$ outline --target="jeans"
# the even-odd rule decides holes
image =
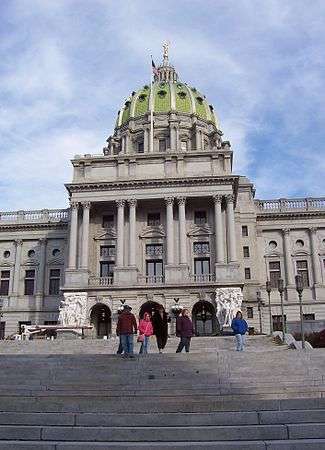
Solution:
[[[180,340],[179,344],[177,348],[176,353],[178,353],[182,352],[182,351],[185,346],[185,351],[188,352],[189,352],[190,347],[191,337],[181,337]]]
[[[123,348],[122,343],[121,336],[119,336],[119,346],[117,352],[117,354],[122,354],[123,352]]]
[[[235,335],[236,341],[236,350],[238,351],[242,351],[244,350],[245,340],[245,335],[237,334]]]
[[[133,355],[133,334],[123,334],[121,335],[120,336],[124,355]]]
[[[150,337],[148,336],[144,336],[144,340],[141,344],[141,345],[140,349],[139,354],[147,354],[148,352],[149,343]]]

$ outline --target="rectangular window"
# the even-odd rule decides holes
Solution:
[[[244,269],[245,273],[245,279],[251,279],[251,272],[250,268],[246,268]]]
[[[56,321],[44,321],[44,325],[56,325],[59,323]]]
[[[159,226],[161,222],[160,221],[160,213],[148,213],[147,220],[147,225],[150,226]]]
[[[144,142],[142,141],[140,142],[138,142],[137,147],[137,149],[138,153],[144,153]]]
[[[35,270],[27,270],[25,271],[24,290],[24,295],[34,295],[34,291],[35,275]]]
[[[195,275],[205,275],[210,274],[210,258],[196,258],[194,261],[194,271]]]
[[[0,295],[7,296],[9,293],[10,274],[10,271],[4,270],[6,271],[1,271],[0,280]]]
[[[50,269],[49,289],[49,295],[59,295],[60,291],[60,269]]]
[[[113,270],[115,265],[115,261],[103,262],[104,261],[100,262],[100,277],[113,277]]]
[[[115,250],[115,246],[113,245],[109,245],[111,246],[101,246],[100,249],[100,254],[101,258],[106,258],[115,256],[116,252]]]
[[[195,211],[194,216],[194,223],[197,225],[202,225],[207,223],[207,215],[206,211]]]
[[[197,242],[193,243],[193,250],[194,254],[207,254],[211,251],[210,250],[209,242]]]
[[[272,288],[277,289],[278,287],[278,279],[282,278],[281,277],[280,261],[273,261],[271,262],[269,262],[269,275],[271,286]]]
[[[187,141],[183,140],[181,142],[181,151],[187,151]]]
[[[166,140],[164,139],[160,139],[159,142],[159,152],[166,152],[167,145],[166,144]]]
[[[247,237],[248,235],[248,226],[244,225],[243,227],[242,225],[242,235],[243,237]]]
[[[243,249],[243,254],[244,258],[248,258],[250,255],[249,248],[248,246],[244,246]]]
[[[146,263],[146,276],[149,277],[162,277],[163,275],[163,261],[161,260],[147,260]]]
[[[309,313],[311,314],[303,314],[303,319],[306,321],[314,321],[315,319],[315,314],[313,313]]]
[[[272,315],[273,329],[275,331],[282,331],[282,316],[280,315]],[[286,315],[284,315],[284,322],[286,325]]]
[[[253,307],[247,307],[247,318],[249,319],[253,319],[254,317],[253,311]]]
[[[146,256],[152,257],[161,256],[163,255],[163,245],[161,244],[147,244],[146,247]]]
[[[114,215],[112,214],[108,215],[104,215],[102,219],[102,227],[105,228],[114,227]]]
[[[308,264],[307,260],[296,261],[297,273],[297,274],[302,276],[303,284],[304,287],[308,287],[309,285],[308,265]]]

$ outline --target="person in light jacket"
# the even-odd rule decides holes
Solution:
[[[138,329],[139,331],[139,338],[142,339],[141,345],[140,349],[139,354],[147,354],[149,345],[150,338],[153,334],[153,327],[150,314],[146,312],[145,311],[143,319],[140,320]]]
[[[176,353],[181,353],[185,346],[185,350],[188,354],[190,348],[191,339],[194,334],[194,329],[192,321],[189,316],[190,316],[189,309],[183,309],[180,316],[176,319],[176,336],[180,337],[180,341],[176,351]]]
[[[243,318],[241,311],[236,312],[236,317],[232,320],[231,327],[235,335],[236,341],[236,350],[238,351],[242,351],[244,350],[245,342],[245,335],[248,329],[248,325],[246,321]]]

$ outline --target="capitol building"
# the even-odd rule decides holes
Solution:
[[[301,274],[304,282],[303,311],[306,320],[325,320],[325,198],[255,199],[255,186],[246,176],[233,173],[233,152],[230,142],[224,139],[216,112],[204,94],[180,79],[165,51],[162,64],[155,69],[154,82],[133,90],[118,112],[114,132],[108,139],[102,154],[75,155],[72,160],[73,178],[66,186],[70,209],[0,212],[0,296],[2,307],[0,339],[19,332],[24,324],[57,324],[59,308],[64,296],[81,295],[85,298],[88,323],[93,325],[92,337],[102,337],[114,334],[119,309],[125,301],[138,316],[160,304],[170,313],[176,305],[189,308],[198,335],[218,335],[221,330],[217,312],[217,302],[221,295],[236,293],[242,297],[241,308],[251,327],[258,331],[269,332],[270,326],[266,280],[271,282],[271,322],[274,329],[281,329],[281,311],[277,280],[283,277],[285,286],[284,297],[285,318],[288,324],[299,319],[299,307],[294,275]]]

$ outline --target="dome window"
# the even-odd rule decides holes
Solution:
[[[125,107],[128,108],[130,106],[131,102],[130,101],[126,101],[125,103]]]
[[[212,105],[209,105],[209,107],[211,111],[212,113],[214,109]]]
[[[162,82],[158,85],[161,87],[165,87],[166,82],[165,84],[165,82]]]
[[[149,88],[148,84],[147,86],[146,84],[143,88],[144,90],[148,90]]]
[[[195,92],[193,93],[197,92],[196,88],[192,87],[194,88],[191,88],[192,92]]]
[[[183,88],[183,85],[180,83],[179,84],[178,82],[177,87],[181,89]]]
[[[145,101],[145,100],[147,96],[146,94],[142,94],[140,95],[139,96],[139,101],[141,101],[141,102]]]
[[[158,96],[162,98],[164,98],[166,96],[167,92],[163,90],[159,90],[161,91],[158,91]]]
[[[185,99],[186,97],[186,93],[183,91],[182,91],[178,93],[178,95],[181,99]]]
[[[203,104],[203,98],[199,96],[197,97],[196,98],[199,104]]]

